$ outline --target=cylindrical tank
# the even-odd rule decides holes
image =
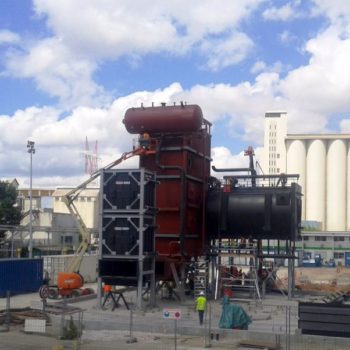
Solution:
[[[345,231],[346,223],[346,173],[347,149],[345,141],[340,139],[330,141],[328,145],[327,162],[327,192],[326,199],[327,197],[326,208],[326,231]]]
[[[126,111],[123,121],[128,132],[132,134],[136,134],[149,133],[149,134],[160,133],[192,132],[197,131],[201,128],[203,120],[203,116],[201,108],[197,105],[180,105],[178,106],[169,106],[141,108],[131,108]]]
[[[299,184],[301,187],[303,193],[306,193],[306,145],[304,140],[287,140],[287,167],[286,174],[299,174]],[[305,220],[305,196],[302,196],[302,220]]]
[[[326,144],[324,140],[317,139],[309,142],[306,161],[306,220],[321,222],[321,228],[325,229],[325,217],[326,183]]]
[[[207,204],[206,213],[207,228],[209,236],[216,238],[250,237],[254,239],[295,239],[298,233],[300,220],[300,186],[294,183],[291,187],[267,187],[235,188],[232,192],[214,191],[208,193],[206,204]]]

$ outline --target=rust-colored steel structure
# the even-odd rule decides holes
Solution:
[[[158,275],[171,278],[169,265],[165,262],[176,262],[187,261],[192,257],[200,256],[204,254],[206,244],[205,219],[205,197],[210,174],[211,124],[204,119],[200,107],[196,105],[179,105],[173,106],[131,108],[125,113],[124,123],[128,132],[141,134],[141,144],[156,151],[152,154],[145,156],[140,155],[140,167],[154,172],[159,183],[156,188],[156,205],[158,212],[156,219],[156,242],[157,262],[156,266]]]

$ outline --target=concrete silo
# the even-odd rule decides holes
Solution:
[[[286,174],[298,174],[300,175],[298,184],[299,183],[302,188],[303,195],[305,194],[306,188],[306,140],[292,140],[294,139],[289,140],[287,138],[286,142],[287,154],[287,165]],[[305,220],[306,216],[305,215],[305,195],[302,198],[302,220]]]
[[[345,140],[337,139],[328,141],[327,164],[327,178],[326,187],[327,191],[326,196],[326,231],[344,231],[346,227],[346,193],[347,171],[347,145]]]
[[[308,220],[317,221],[321,223],[322,230],[326,229],[325,228],[326,188],[326,143],[327,141],[319,139],[309,140],[306,161],[306,190],[305,194],[306,198],[306,219]]]

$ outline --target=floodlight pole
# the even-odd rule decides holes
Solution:
[[[35,155],[35,150],[34,145],[35,145],[34,141],[27,141],[27,145],[28,153],[30,153],[30,190],[29,194],[30,198],[29,219],[29,249],[28,247],[29,253],[29,258],[33,258],[33,236],[32,217],[32,157],[34,153]]]

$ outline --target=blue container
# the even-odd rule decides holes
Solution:
[[[43,282],[43,259],[27,259],[0,259],[0,297],[5,297],[8,290],[11,295],[29,293],[38,291]]]
[[[345,265],[346,267],[350,267],[350,252],[345,252]]]

